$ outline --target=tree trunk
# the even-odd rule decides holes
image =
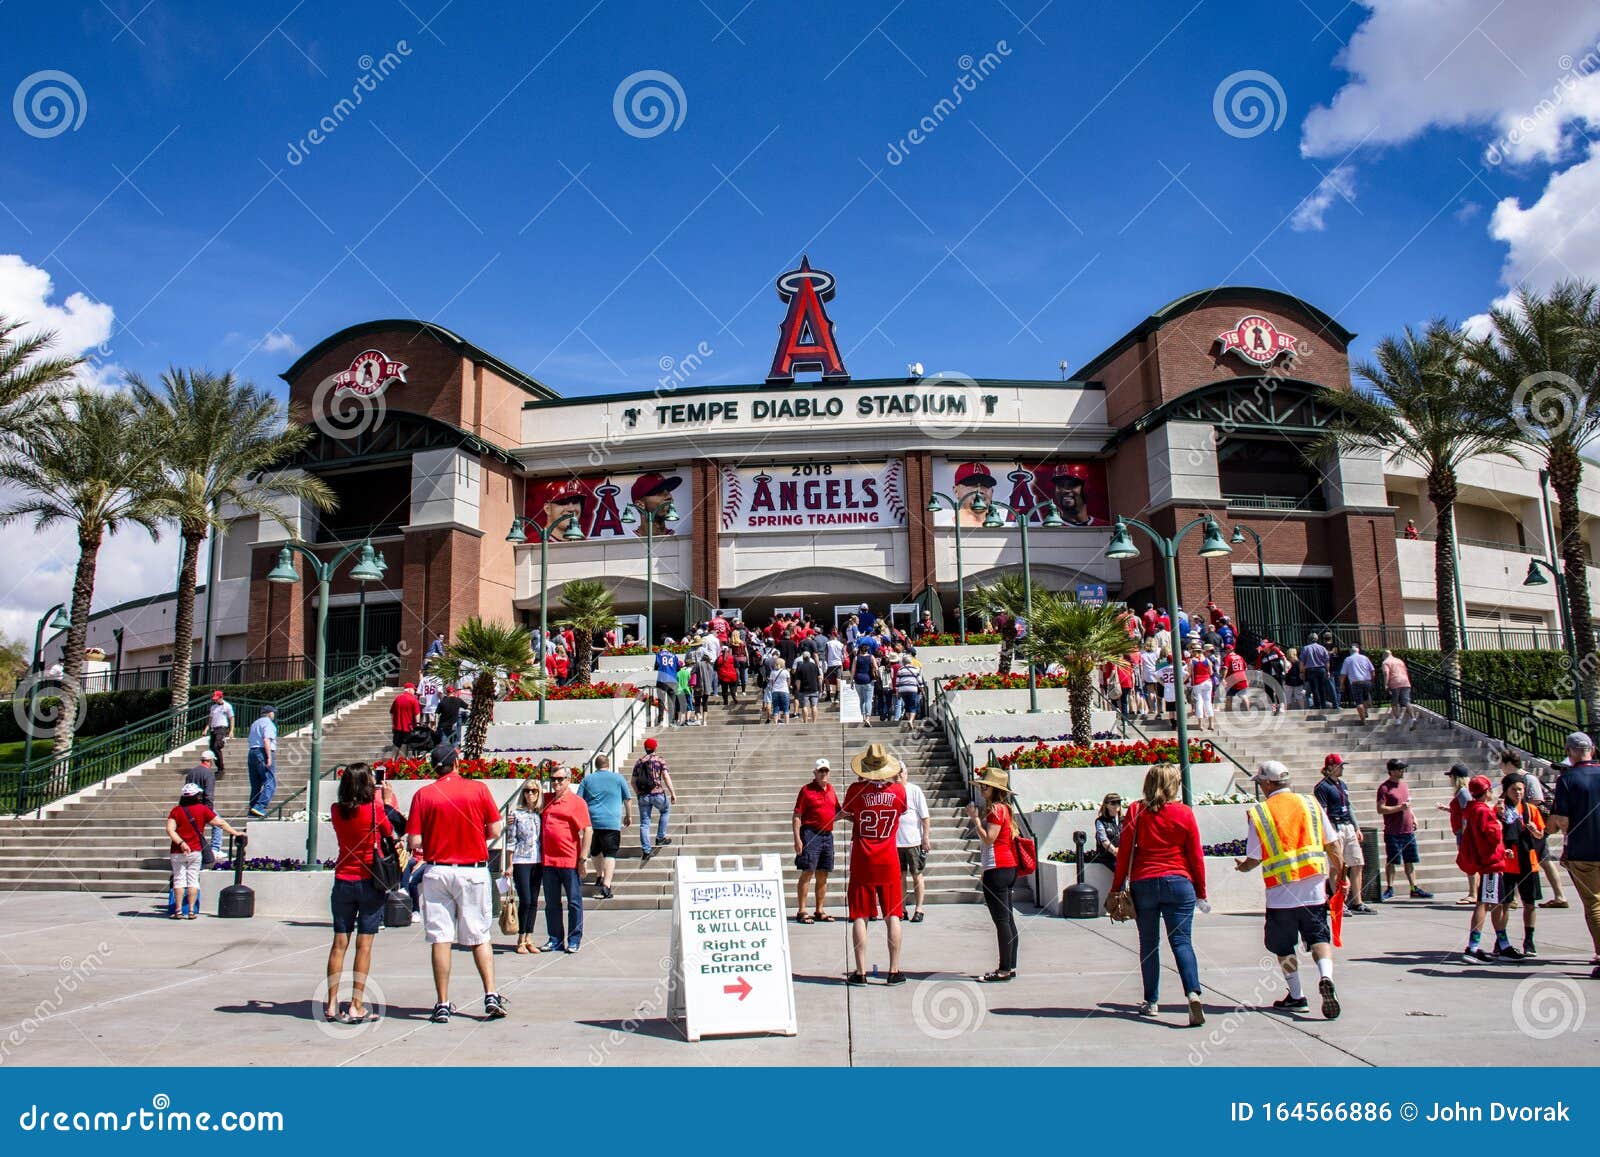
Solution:
[[[206,527],[186,524],[182,529],[182,550],[176,599],[174,634],[171,665],[171,689],[170,704],[174,714],[174,736],[177,743],[182,743],[186,738],[180,717],[188,703],[190,690],[199,549],[206,536]],[[215,594],[208,590],[208,600]]]
[[[491,670],[481,670],[472,685],[473,697],[460,755],[464,759],[480,759],[486,740],[488,727],[491,721],[496,694],[495,676]]]
[[[1441,666],[1449,679],[1458,683],[1460,678],[1459,627],[1454,591],[1457,563],[1452,513],[1458,492],[1457,479],[1452,471],[1440,469],[1428,477],[1428,495],[1436,513],[1435,565],[1436,611],[1439,627]]]
[[[78,702],[82,695],[82,675],[88,623],[94,589],[98,553],[103,539],[103,530],[98,527],[87,533],[79,532],[80,553],[76,568],[70,610],[70,625],[62,654],[63,677],[60,695],[60,715],[56,721],[52,754],[58,758],[70,752],[78,719]]]
[[[1074,744],[1088,746],[1092,741],[1092,714],[1093,692],[1090,674],[1074,672],[1070,677],[1068,692],[1070,719]]]
[[[1548,462],[1552,487],[1556,493],[1559,519],[1559,552],[1566,579],[1567,611],[1574,635],[1587,723],[1590,727],[1600,711],[1600,671],[1596,667],[1596,638],[1591,616],[1591,602],[1587,574],[1588,561],[1580,531],[1581,519],[1578,495],[1582,479],[1582,461],[1575,448],[1563,442],[1551,446]]]
[[[592,635],[588,630],[580,628],[575,631],[574,642],[574,674],[572,682],[579,686],[587,686],[591,681],[593,654]]]

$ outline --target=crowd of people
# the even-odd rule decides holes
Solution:
[[[1131,641],[1125,664],[1106,663],[1099,673],[1099,690],[1124,719],[1174,719],[1177,712],[1177,668],[1181,665],[1187,717],[1202,731],[1217,730],[1216,713],[1261,709],[1276,714],[1289,709],[1340,710],[1348,704],[1366,724],[1378,688],[1388,691],[1391,719],[1415,726],[1420,714],[1412,702],[1412,679],[1404,660],[1385,648],[1374,661],[1356,642],[1341,647],[1330,630],[1310,635],[1302,647],[1291,646],[1240,627],[1213,602],[1193,616],[1180,607],[1174,615],[1150,602],[1140,614],[1129,610],[1123,618]],[[1006,644],[1002,637],[1000,670],[1009,670]]]

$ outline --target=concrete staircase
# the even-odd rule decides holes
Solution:
[[[173,756],[120,782],[84,793],[80,798],[38,819],[16,819],[0,824],[0,890],[67,890],[111,893],[166,892],[171,881],[164,818],[177,801],[184,773],[198,762],[199,747]],[[323,767],[378,757],[390,739],[388,704],[393,691],[385,691],[324,726]],[[242,719],[224,753],[227,770],[217,783],[217,812],[238,828],[245,823],[250,788],[246,768],[247,722]],[[274,806],[288,801],[288,811],[304,809],[304,798],[292,800],[308,783],[310,737],[285,736],[280,741]]]
[[[978,879],[979,845],[964,814],[965,796],[952,753],[938,730],[905,731],[893,726],[841,725],[836,707],[822,704],[817,724],[762,724],[758,694],[729,709],[713,704],[707,726],[657,729],[658,753],[666,762],[679,800],[671,810],[669,834],[673,844],[657,850],[648,864],[641,865],[637,808],[634,827],[625,830],[610,901],[599,899],[591,877],[585,884],[585,905],[594,908],[669,908],[674,857],[774,853],[782,856],[791,905],[794,879],[791,818],[796,794],[809,779],[816,758],[827,757],[835,770],[831,781],[841,797],[853,779],[847,760],[871,742],[885,743],[907,766],[910,779],[924,787],[931,811],[931,849],[925,877],[928,903],[976,902],[981,898]],[[836,868],[829,887],[829,910],[842,919],[849,850],[849,826],[840,824]]]
[[[1458,761],[1490,777],[1499,791],[1498,755],[1473,734],[1453,728],[1439,717],[1424,715],[1415,726],[1391,723],[1387,714],[1371,714],[1363,726],[1352,709],[1339,712],[1287,711],[1269,722],[1259,710],[1244,714],[1217,712],[1217,733],[1192,732],[1197,738],[1208,738],[1251,771],[1261,762],[1273,758],[1285,763],[1294,775],[1293,788],[1309,792],[1319,780],[1324,756],[1335,751],[1344,758],[1346,783],[1359,826],[1382,828],[1382,819],[1376,812],[1376,790],[1386,777],[1385,763],[1392,758],[1405,758],[1420,855],[1417,877],[1421,886],[1447,900],[1464,891],[1464,880],[1454,864],[1456,848],[1447,813],[1436,808],[1448,802],[1452,792],[1445,772]],[[1403,877],[1397,868],[1397,897],[1403,894]],[[1368,873],[1382,867],[1368,862]]]

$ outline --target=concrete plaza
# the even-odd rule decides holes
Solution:
[[[434,999],[420,927],[384,931],[378,938],[370,1000],[386,1014],[377,1024],[320,1024],[322,976],[330,933],[326,920],[169,921],[148,896],[13,892],[0,900],[0,1065],[600,1065],[1244,1065],[1578,1064],[1600,1062],[1600,1009],[1591,1009],[1590,946],[1577,909],[1539,911],[1541,957],[1537,962],[1468,964],[1460,959],[1468,911],[1452,904],[1403,902],[1348,922],[1336,974],[1345,1012],[1336,1022],[1300,1015],[1258,1010],[1283,993],[1282,981],[1262,948],[1260,917],[1197,915],[1196,940],[1209,1017],[1203,1030],[1186,1027],[1177,977],[1163,947],[1163,1016],[1153,1023],[1133,1015],[1140,993],[1133,926],[1022,915],[1021,975],[1009,985],[978,985],[970,979],[995,964],[993,930],[981,905],[939,906],[906,931],[907,986],[846,987],[848,925],[790,926],[800,1035],[684,1041],[664,1013],[670,916],[665,912],[592,912],[580,954],[517,956],[497,937],[499,988],[511,1001],[511,1016],[499,1024],[482,1021],[480,987],[468,955],[456,955],[453,997],[463,1013],[447,1026],[426,1021]],[[873,925],[872,961],[886,965],[882,925]]]

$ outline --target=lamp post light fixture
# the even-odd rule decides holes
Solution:
[[[358,666],[366,657],[366,584],[362,582],[359,593],[358,632]],[[382,552],[378,550],[375,554],[375,565],[380,578],[385,574],[388,568]]]
[[[568,512],[555,519],[547,526],[542,526],[533,519],[524,517],[515,518],[505,540],[516,545],[527,544],[529,530],[534,533],[540,549],[539,593],[540,607],[540,630],[537,660],[539,664],[539,704],[537,724],[546,724],[546,672],[544,664],[548,633],[548,546],[551,535],[559,532],[563,535],[559,541],[583,541],[585,536],[576,513]]]
[[[24,760],[17,810],[19,814],[25,809],[24,793],[29,791],[31,783],[32,748],[34,740],[33,727],[33,708],[37,693],[37,673],[43,669],[41,656],[43,635],[47,625],[53,631],[70,630],[71,622],[65,611],[66,603],[58,603],[38,619],[36,626],[35,641],[27,688],[25,695]],[[120,667],[120,634],[119,630],[118,651]]]
[[[1203,527],[1203,538],[1198,553],[1201,558],[1223,557],[1232,553],[1232,547],[1222,537],[1219,524],[1211,514],[1205,514],[1195,518],[1167,538],[1148,524],[1136,518],[1116,517],[1113,537],[1106,550],[1106,558],[1118,561],[1133,560],[1141,553],[1129,535],[1129,527],[1138,528],[1150,539],[1153,547],[1162,560],[1168,606],[1174,609],[1178,606],[1175,559],[1182,540],[1196,527]],[[1173,672],[1179,765],[1182,783],[1183,803],[1193,803],[1184,679],[1180,652],[1172,666]]]
[[[959,500],[941,492],[933,492],[926,508],[929,514],[936,514],[942,509],[947,507],[953,511],[956,573],[958,594],[959,641],[964,646],[967,641],[967,620],[965,612],[961,522],[961,509],[964,504],[979,512],[986,508],[982,494],[974,492],[970,495],[972,502],[966,502],[966,496]]]
[[[1535,557],[1530,559],[1529,566],[1523,585],[1533,587],[1549,584],[1543,572],[1548,572],[1554,581],[1558,608],[1558,618],[1565,648],[1567,652],[1572,683],[1575,726],[1581,729],[1585,725],[1581,674],[1577,659],[1575,634],[1572,628],[1569,611],[1566,579],[1561,570],[1552,563]]]
[[[647,598],[645,640],[646,649],[650,650],[656,645],[653,624],[654,589],[653,566],[653,539],[657,513],[636,501],[625,504],[621,514],[621,522],[627,525],[634,525],[643,519],[643,527],[646,544],[646,594]],[[660,510],[661,520],[668,523],[679,522],[679,516],[673,503],[669,499]]]
[[[380,579],[383,573],[369,538],[345,547],[325,562],[303,543],[294,540],[282,546],[276,566],[267,575],[267,581],[287,585],[300,581],[292,557],[297,553],[305,558],[308,570],[318,583],[312,732],[307,791],[307,848],[305,871],[317,868],[318,799],[326,683],[326,632],[332,575],[347,558],[358,555],[350,576],[361,584]]]
[[[995,500],[985,500],[981,494],[975,496],[971,507],[976,511],[987,511],[983,525],[984,529],[1003,529],[1007,520],[999,512],[1004,510],[1008,516],[1013,516],[1019,529],[1025,594],[1024,621],[1030,620],[1032,611],[1032,589],[1029,547],[1029,527],[1031,516],[1037,508],[1019,510],[1012,506]],[[1039,713],[1037,690],[1037,675],[1035,664],[1029,659],[1027,663],[1030,708],[1028,713]],[[1040,525],[1045,528],[1059,528],[1063,522],[1053,502],[1045,501]]]

